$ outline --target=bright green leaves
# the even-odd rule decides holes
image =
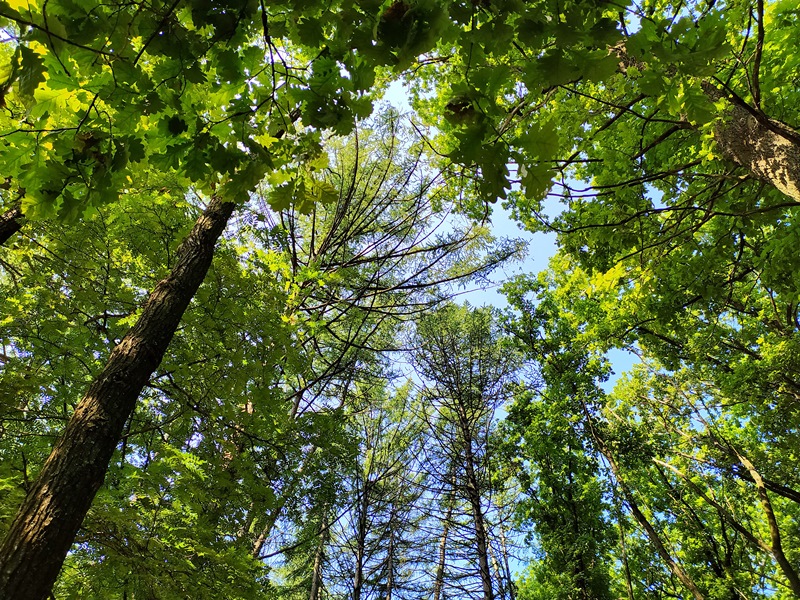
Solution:
[[[521,597],[534,599],[579,597],[612,598],[609,553],[612,548],[608,483],[604,479],[590,432],[604,398],[596,383],[603,378],[608,365],[586,350],[589,336],[582,336],[580,325],[562,304],[561,292],[542,275],[538,280],[523,277],[506,286],[505,291],[517,314],[506,322],[525,354],[539,365],[542,381],[538,385],[519,386],[503,427],[505,436],[503,452],[517,462],[514,471],[523,489],[529,491],[520,500],[518,512],[521,521],[535,531],[538,554],[521,586]],[[548,276],[560,278],[560,272]]]
[[[307,173],[292,178],[287,182],[272,188],[268,195],[270,206],[275,210],[287,210],[293,207],[302,214],[310,214],[318,203],[324,205],[337,201],[340,192],[327,181],[318,179]]]
[[[350,62],[357,76],[356,86],[350,78],[343,75],[341,62],[325,51],[320,55],[311,62],[311,72],[307,87],[297,88],[291,91],[291,98],[300,105],[303,123],[319,129],[331,129],[342,136],[350,133],[356,121],[368,117],[372,111],[372,103],[370,97],[360,93],[358,89],[374,77],[373,67],[354,59]]]
[[[361,7],[337,8],[306,5],[301,18],[295,19],[293,4],[269,7],[276,14],[263,14],[257,1],[193,2],[186,8],[164,5],[115,9],[65,0],[47,3],[47,24],[31,4],[17,3],[7,9],[9,17],[36,24],[9,56],[0,83],[9,112],[1,124],[5,144],[0,150],[0,160],[14,167],[5,173],[29,193],[30,218],[69,213],[74,215],[116,196],[136,174],[139,163],[155,166],[201,186],[226,185],[221,179],[233,177],[225,192],[240,198],[258,183],[257,174],[265,175],[293,152],[267,157],[254,141],[267,133],[290,140],[300,112],[299,126],[347,133],[372,111],[371,99],[364,93],[374,85],[376,67],[389,61],[375,58]],[[419,6],[406,38],[393,53],[420,52],[434,43],[445,10]],[[90,154],[82,150],[80,139],[89,132],[104,139]],[[331,193],[311,187],[301,203],[305,207]],[[367,52],[353,52],[352,40],[360,39]],[[374,17],[380,6],[370,2],[364,9]],[[29,182],[38,181],[37,191]]]
[[[689,85],[682,85],[676,99],[670,106],[671,111],[679,111],[684,114],[688,120],[693,126],[698,127],[711,123],[719,116],[719,109],[704,91],[701,86],[700,82],[696,81]]]
[[[514,147],[517,149],[521,182],[527,197],[531,199],[542,199],[550,187],[553,173],[552,168],[552,162],[556,157],[560,149],[558,134],[553,122],[544,121],[540,123],[534,123],[523,133],[514,138]]]
[[[541,164],[536,164],[529,166],[522,164],[519,168],[519,172],[521,183],[525,191],[525,197],[528,201],[542,198],[550,188],[552,184],[552,171],[549,166]]]
[[[521,392],[508,414],[509,454],[520,459],[521,482],[532,494],[522,502],[525,517],[535,526],[543,553],[533,564],[523,592],[532,598],[551,597],[566,588],[587,589],[593,567],[628,560],[625,573],[606,570],[599,582],[611,575],[612,597],[624,597],[623,585],[637,593],[669,578],[666,558],[652,560],[655,542],[669,540],[671,559],[681,565],[709,598],[746,582],[752,598],[766,598],[774,593],[751,570],[752,561],[763,561],[764,568],[786,587],[786,571],[750,532],[766,540],[765,516],[744,465],[749,462],[760,475],[775,482],[797,481],[781,464],[784,449],[796,446],[795,420],[786,410],[792,392],[778,384],[774,374],[796,371],[793,334],[759,311],[775,292],[761,289],[744,253],[738,257],[745,264],[733,265],[727,254],[737,248],[736,240],[711,239],[710,231],[696,242],[674,250],[646,271],[638,257],[590,277],[562,255],[551,261],[551,272],[506,287],[516,312],[508,326],[539,360],[543,385]],[[613,393],[606,394],[598,387],[603,378],[602,357],[608,342],[623,347],[637,337],[636,354],[644,363],[618,382]],[[797,504],[773,493],[773,507],[782,523],[797,517]],[[735,557],[721,551],[715,540],[726,537],[742,549]],[[566,563],[586,551],[602,558]],[[727,229],[721,222],[712,224],[720,234]],[[631,515],[633,503],[639,505],[640,515]],[[776,318],[782,309],[773,305],[771,314]],[[785,541],[796,547],[796,539],[786,535]],[[708,563],[728,566],[709,570]],[[590,597],[602,597],[599,587]],[[653,529],[642,535],[647,522]]]

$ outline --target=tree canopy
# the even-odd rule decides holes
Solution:
[[[170,1],[4,0],[0,2],[0,527],[0,598],[446,598],[787,598],[800,596],[800,474],[795,467],[800,393],[800,283],[794,217],[800,205],[800,13],[792,0],[548,0]],[[506,281],[504,311],[453,304],[460,287],[484,285],[490,272],[524,252],[520,243],[492,235],[491,217],[501,204],[524,229],[557,235],[558,250],[547,271]],[[403,115],[380,100],[391,84],[409,94],[412,111]],[[639,364],[612,382],[611,352],[634,354]]]

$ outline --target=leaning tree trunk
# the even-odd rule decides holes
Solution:
[[[714,136],[724,156],[746,169],[754,177],[773,186],[787,196],[800,203],[800,134],[781,123],[733,102],[726,117],[715,126]],[[713,98],[720,93],[709,86],[704,86],[708,95]]]
[[[738,97],[726,94],[710,81],[700,83],[706,96],[713,102],[725,98],[730,105],[714,126],[714,136],[722,156],[744,168],[752,177],[771,185],[795,201],[800,202],[800,132],[748,105]],[[634,66],[641,70],[647,69],[647,64],[629,55],[623,43],[610,48],[621,60],[621,69],[624,73],[627,67]]]
[[[203,280],[211,263],[216,243],[233,211],[235,205],[214,197],[178,249],[174,266],[169,275],[157,284],[146,301],[139,319],[112,352],[104,368],[95,379],[80,402],[20,508],[0,549],[0,599],[44,600],[48,597],[68,551],[104,477],[126,422],[133,412],[140,392],[160,363],[185,311]]]
[[[23,215],[20,205],[17,204],[0,215],[0,246],[4,244],[9,238],[21,228]]]

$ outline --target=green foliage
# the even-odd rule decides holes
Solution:
[[[797,200],[731,155],[720,142],[737,109],[798,147],[798,19],[794,1],[640,2],[557,0],[295,2],[242,0],[99,4],[82,0],[4,0],[0,5],[5,42],[0,48],[0,154],[3,209],[20,203],[29,229],[0,254],[0,533],[27,489],[80,395],[137,316],[144,297],[172,266],[174,248],[207,197],[236,201],[241,217],[225,235],[213,268],[131,418],[106,481],[59,580],[56,597],[309,597],[317,556],[329,568],[331,588],[350,591],[347,575],[358,562],[376,595],[389,572],[405,578],[409,598],[427,588],[408,575],[425,518],[398,518],[406,504],[422,512],[424,497],[395,468],[421,450],[420,424],[400,409],[410,403],[440,441],[439,457],[459,457],[473,433],[487,491],[512,475],[523,491],[516,515],[536,554],[519,586],[519,598],[686,597],[681,572],[709,600],[797,596],[798,510],[797,436],[800,358]],[[455,211],[483,221],[498,198],[529,230],[558,232],[560,251],[547,274],[523,276],[505,287],[511,306],[504,325],[515,341],[501,336],[490,312],[449,305],[416,321],[418,375],[429,385],[418,399],[381,381],[395,376],[381,351],[397,347],[403,321],[442,299],[441,283],[484,275],[517,249],[494,241],[487,229],[441,216]],[[410,140],[390,110],[359,130],[386,82],[408,76],[423,140]],[[609,391],[609,349],[634,351],[642,363]],[[362,541],[373,557],[362,561],[352,552],[357,520],[372,521]],[[494,409],[513,394],[501,442],[494,438]],[[505,377],[523,355],[532,368],[513,388]],[[390,567],[389,538],[413,558]],[[441,507],[464,507],[466,493],[436,499]],[[344,548],[339,565],[323,554]]]
[[[784,450],[794,446],[796,413],[783,409],[791,391],[771,383],[788,371],[773,372],[752,341],[747,347],[738,339],[759,321],[757,314],[749,316],[726,314],[708,322],[698,310],[661,315],[653,310],[670,295],[648,296],[644,274],[631,286],[624,265],[590,276],[561,255],[539,279],[522,278],[506,288],[515,311],[509,322],[516,336],[538,362],[543,386],[521,391],[509,412],[506,430],[509,457],[527,496],[520,504],[520,520],[533,526],[542,555],[531,567],[520,588],[534,599],[553,592],[553,586],[581,594],[580,569],[570,568],[569,556],[581,556],[581,568],[600,563],[607,591],[631,589],[634,594],[667,593],[675,584],[664,561],[653,561],[655,542],[667,543],[672,558],[707,598],[729,598],[733,593],[758,599],[773,594],[763,577],[777,583],[779,593],[790,597],[792,569],[780,561],[798,551],[792,522],[797,511],[797,478],[793,468],[785,468]],[[627,342],[643,362],[629,375],[620,379],[611,394],[597,387],[607,376],[602,353]],[[759,287],[751,281],[744,288],[751,302]],[[736,302],[729,288],[723,288],[729,302]],[[719,302],[719,296],[709,292],[707,301]],[[773,546],[776,536],[783,539],[781,547]],[[756,488],[763,479],[765,497]],[[625,568],[609,570],[615,562]]]

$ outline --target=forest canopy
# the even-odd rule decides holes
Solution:
[[[800,438],[800,230],[793,225],[800,201],[800,13],[793,0],[661,1],[552,0],[162,1],[0,0],[0,598],[232,598],[479,598],[489,600],[690,598],[721,600],[800,597]],[[556,235],[559,247],[547,270],[505,280],[503,309],[460,302],[460,292],[494,283],[502,266],[525,255],[524,243],[497,235],[491,222],[504,209],[523,229]],[[408,94],[411,110],[402,113],[381,100],[390,86]],[[613,373],[609,357],[623,350],[636,359],[628,373]]]

